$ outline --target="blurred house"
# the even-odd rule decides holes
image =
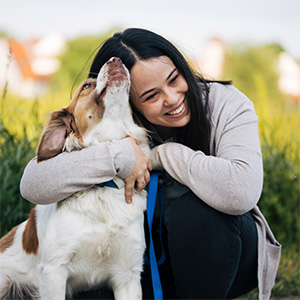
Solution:
[[[204,78],[212,80],[220,80],[222,79],[224,64],[225,56],[225,52],[226,46],[224,42],[219,39],[215,38],[208,41],[205,45],[201,52],[191,63],[194,69],[204,76]]]
[[[65,42],[64,38],[57,34],[50,34],[40,39],[32,40],[21,42],[14,40],[10,40],[4,39],[0,40],[0,89],[2,90],[7,82],[9,91],[22,97],[29,98],[35,97],[41,95],[46,91],[48,82],[50,78],[60,67],[60,61],[56,58],[64,50],[66,42]]]
[[[191,61],[190,62],[194,69],[202,74],[204,78],[212,80],[222,80],[224,65],[226,48],[226,44],[219,39],[214,38],[208,41],[198,56]],[[294,58],[286,52],[282,52],[278,57],[277,69],[279,77],[279,81],[278,84],[280,89],[284,94],[288,95],[297,101],[300,101],[300,66]]]
[[[290,96],[297,101],[300,101],[300,65],[294,60],[292,56],[285,52],[281,52],[279,56],[278,61],[279,83],[279,87],[282,92]]]

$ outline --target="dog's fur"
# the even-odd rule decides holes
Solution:
[[[142,299],[140,276],[142,269],[145,246],[143,227],[143,212],[146,208],[146,192],[134,193],[131,204],[125,203],[124,181],[117,177],[113,180],[124,187],[120,189],[95,186],[88,190],[79,192],[59,203],[45,206],[36,206],[31,212],[28,220],[16,227],[1,239],[0,256],[0,298],[33,299],[62,300],[78,291],[86,290],[105,282],[110,284],[114,292],[115,299]],[[147,155],[149,150],[146,131],[134,123],[128,101],[130,82],[129,73],[119,58],[112,58],[102,67],[97,79],[87,79],[80,86],[67,108],[53,113],[42,135],[38,150],[38,161],[40,162],[56,155],[63,151],[77,150],[104,142],[116,140],[131,136],[141,141],[141,148]]]

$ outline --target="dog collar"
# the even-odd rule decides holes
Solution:
[[[119,188],[116,183],[112,180],[109,181],[97,184],[96,185],[96,186],[103,187],[117,188],[117,189]]]

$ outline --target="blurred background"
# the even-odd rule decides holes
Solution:
[[[4,235],[15,225],[26,219],[32,205],[20,196],[19,182],[26,164],[34,156],[41,131],[50,111],[66,106],[80,81],[86,77],[96,48],[116,31],[121,31],[128,27],[139,27],[149,29],[165,37],[178,47],[193,67],[208,79],[229,80],[253,101],[259,120],[259,129],[264,161],[264,188],[259,205],[277,238],[284,247],[272,299],[300,299],[300,181],[299,176],[300,170],[300,63],[300,0],[156,0],[149,1],[137,0],[117,0],[113,1],[89,0],[12,0],[8,1],[0,0],[0,177],[0,206],[1,210],[0,235]],[[257,291],[247,294],[246,299],[257,299]]]

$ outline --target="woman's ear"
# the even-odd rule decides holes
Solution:
[[[73,132],[71,123],[75,124],[73,115],[65,109],[61,109],[63,110],[52,112],[51,117],[42,134],[38,148],[37,155],[37,161],[39,162],[48,159],[57,155],[62,152],[65,144],[66,139],[71,132]]]

